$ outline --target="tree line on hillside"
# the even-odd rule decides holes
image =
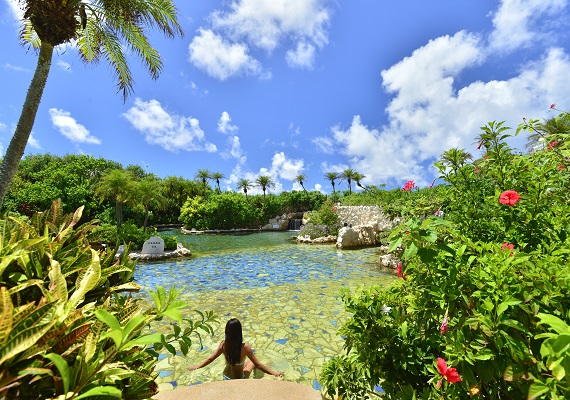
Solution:
[[[4,201],[3,210],[28,215],[48,209],[53,199],[62,199],[63,212],[70,212],[84,205],[84,219],[98,219],[105,223],[114,223],[119,227],[128,219],[144,229],[150,224],[165,224],[180,223],[181,209],[188,200],[196,207],[197,202],[214,202],[220,199],[219,195],[225,194],[227,201],[240,203],[240,196],[245,195],[247,209],[242,219],[247,227],[264,225],[268,219],[286,212],[314,210],[320,206],[327,196],[317,191],[306,191],[306,174],[299,174],[295,180],[304,189],[300,191],[283,192],[278,195],[269,193],[276,186],[274,181],[269,175],[262,175],[253,180],[242,178],[237,183],[235,192],[222,190],[220,181],[225,178],[224,174],[198,168],[193,180],[172,176],[162,179],[136,165],[129,165],[125,168],[118,162],[85,155],[67,155],[62,157],[49,154],[41,154],[23,158]],[[365,177],[350,168],[341,173],[331,172],[324,175],[334,188],[331,196],[335,201],[352,195],[352,182],[365,189],[360,181]],[[245,227],[237,225],[238,221],[231,223],[221,222],[208,227],[214,229]],[[337,186],[342,180],[348,183],[348,193],[337,193]],[[250,195],[253,188],[260,188],[264,195]],[[369,192],[376,188],[371,186],[366,188]],[[229,192],[240,195],[233,197]]]

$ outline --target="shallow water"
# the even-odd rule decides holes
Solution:
[[[185,369],[207,358],[223,338],[225,323],[229,318],[238,318],[242,322],[245,340],[253,347],[258,358],[271,369],[285,372],[285,380],[300,382],[319,389],[318,377],[322,363],[342,351],[343,341],[337,331],[348,316],[339,297],[342,289],[354,289],[362,285],[389,284],[393,277],[379,266],[375,248],[346,251],[336,250],[333,245],[302,245],[291,242],[292,233],[267,232],[244,235],[212,235],[180,236],[180,241],[194,253],[193,258],[183,261],[141,264],[135,277],[136,281],[147,289],[159,284],[167,289],[173,285],[186,287],[180,297],[190,305],[185,316],[193,316],[193,310],[213,310],[220,318],[213,337],[203,337],[203,349],[195,342],[187,357],[162,354],[158,367],[160,387],[164,390],[180,385],[190,385],[221,379],[224,361],[222,356],[205,368],[191,372]],[[152,327],[160,331],[164,328],[159,325]]]

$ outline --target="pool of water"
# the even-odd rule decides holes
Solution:
[[[140,264],[134,279],[146,289],[159,284],[167,289],[173,285],[184,288],[180,298],[188,302],[187,316],[193,316],[193,310],[213,310],[220,318],[213,337],[203,337],[203,347],[193,346],[187,357],[181,355],[162,355],[158,366],[160,387],[164,390],[180,385],[191,385],[220,379],[224,366],[223,356],[203,369],[189,372],[186,368],[205,359],[223,338],[225,323],[229,318],[238,318],[242,323],[245,341],[251,344],[259,359],[270,368],[285,372],[285,380],[296,381],[320,389],[318,378],[322,364],[331,357],[341,352],[343,340],[336,332],[348,316],[339,297],[342,289],[354,289],[362,285],[389,284],[394,277],[379,266],[377,250],[373,248],[346,251],[336,250],[333,245],[304,245],[293,243],[291,232],[267,232],[242,235],[179,235],[179,241],[194,252],[192,258],[183,261]],[[160,330],[165,328],[158,325],[152,328]]]

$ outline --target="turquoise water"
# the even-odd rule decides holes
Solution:
[[[245,340],[253,347],[258,358],[271,369],[285,372],[285,380],[296,381],[319,389],[318,375],[324,362],[342,351],[343,341],[336,331],[348,317],[339,296],[342,290],[353,290],[360,286],[373,284],[388,285],[394,276],[379,266],[377,248],[339,251],[332,245],[308,245],[294,243],[291,232],[266,232],[235,235],[179,235],[179,241],[193,252],[192,258],[181,261],[140,264],[134,279],[146,289],[159,284],[167,289],[173,285],[185,288],[180,297],[189,303],[185,316],[191,317],[195,315],[193,310],[213,310],[220,318],[213,337],[203,337],[203,347],[193,346],[186,358],[180,353],[175,356],[164,354],[158,365],[160,390],[168,390],[181,385],[191,385],[220,379],[224,364],[222,357],[205,368],[190,372],[186,368],[208,357],[222,339],[226,320],[235,317],[242,322]],[[157,325],[152,328],[160,331],[166,327]],[[278,379],[266,375],[263,379]]]

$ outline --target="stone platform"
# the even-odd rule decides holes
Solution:
[[[240,380],[217,381],[179,388],[169,391],[163,391],[152,398],[158,400],[184,400],[188,399],[197,400],[320,400],[324,399],[319,392],[307,386],[298,383],[279,380],[259,379],[246,379]]]

